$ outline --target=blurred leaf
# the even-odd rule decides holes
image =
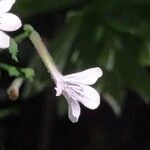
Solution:
[[[149,67],[150,65],[150,42],[149,44],[150,40],[148,43],[147,41],[145,45],[142,46],[144,47],[140,49],[143,49],[140,51],[139,58],[139,62],[142,66]]]
[[[18,61],[17,56],[18,50],[18,46],[16,42],[12,39],[10,39],[10,42],[9,51],[11,55],[12,59],[14,59],[17,63]]]
[[[12,108],[1,109],[0,112],[0,119],[5,119],[7,117],[11,115],[15,115],[19,114],[19,109],[16,107],[10,107]]]
[[[75,63],[74,61],[74,65],[76,63],[80,65],[80,68],[86,68],[88,66],[95,65],[97,63],[98,55],[94,55],[100,50],[96,48],[96,43],[99,37],[99,35],[97,35],[97,28],[98,24],[97,23],[97,19],[95,15],[96,14],[91,14],[88,10],[84,12],[83,21],[80,23],[82,23],[80,27],[77,35],[76,38],[74,46],[74,50],[72,51],[76,52],[76,55],[78,52],[78,60],[77,58]],[[104,32],[102,31],[98,30],[100,31],[98,32]],[[72,55],[74,54],[73,52]]]
[[[107,100],[114,110],[114,112],[119,113],[118,109],[119,110],[120,110],[123,103],[124,90],[123,88],[124,82],[122,76],[118,73],[120,72],[114,71],[110,71],[112,72],[104,72],[104,77],[102,78],[103,80],[101,84],[103,85],[102,87],[102,91],[104,94],[105,99]],[[113,102],[114,100],[116,104],[114,106],[114,102]]]
[[[18,69],[14,66],[8,65],[9,64],[0,63],[0,68],[8,72],[9,75],[12,76],[17,77],[21,75],[21,74]]]
[[[31,81],[33,81],[33,79],[35,75],[34,70],[30,68],[22,68],[20,69],[21,73],[23,73],[25,77],[25,78]]]
[[[123,99],[121,99],[119,100],[121,103],[118,103],[118,97],[116,100],[112,95],[109,94],[111,93],[104,93],[104,95],[103,95],[105,99],[111,107],[112,108],[116,115],[120,115],[121,113],[121,107],[122,103]]]
[[[31,81],[33,80],[34,74],[34,70],[30,68],[18,68],[14,66],[2,63],[0,63],[0,68],[8,72],[9,75],[15,77],[20,77],[18,76],[23,77]]]
[[[140,95],[143,95],[150,96],[150,91],[149,93],[150,85],[150,75],[139,66],[138,58],[141,48],[141,43],[142,45],[141,39],[133,36],[133,37],[126,35],[123,38],[124,48],[123,50],[118,52],[116,56],[116,68],[120,73],[125,83],[124,87],[126,87],[135,91]]]
[[[66,64],[68,60],[69,55],[72,49],[73,49],[74,43],[77,37],[76,37],[79,32],[80,27],[83,17],[83,12],[70,12],[67,17],[66,20],[66,24],[62,32],[61,30],[57,38],[52,42],[51,46],[54,50],[52,51],[52,55],[55,59],[57,63],[58,67],[59,65],[60,70],[64,70],[63,69]]]
[[[118,36],[107,29],[106,28],[104,33],[103,31],[103,38],[98,42],[97,47],[98,49],[99,47],[99,58],[98,63],[102,66],[107,70],[113,70],[114,68],[115,63],[115,59],[117,51],[119,51],[122,47],[122,45],[119,37]]]
[[[137,93],[143,97],[143,99],[149,97],[150,97],[150,74],[147,73],[147,72],[140,70],[136,71],[135,71],[133,75],[133,78],[130,79],[128,86],[129,90],[131,87],[131,89],[136,91]],[[150,102],[150,99],[149,100]]]

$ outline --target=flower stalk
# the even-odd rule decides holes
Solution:
[[[39,33],[36,32],[30,25],[26,25],[25,28],[26,31],[27,29],[29,33],[30,31],[29,38],[37,51],[42,60],[44,64],[48,70],[48,71],[51,75],[55,82],[56,81],[59,79],[56,77],[60,77],[61,75],[58,70],[56,66],[55,65],[54,61],[52,57],[48,51],[41,38],[39,34]]]

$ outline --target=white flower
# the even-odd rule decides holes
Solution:
[[[56,96],[64,95],[68,103],[68,116],[69,118],[73,123],[78,121],[81,111],[79,103],[81,103],[86,107],[90,109],[95,109],[99,106],[100,102],[100,98],[99,94],[95,89],[88,85],[93,85],[98,79],[98,78],[102,76],[102,70],[98,67],[93,68],[80,72],[64,76],[60,73],[55,65],[55,64],[52,57],[43,43],[41,38],[39,34],[30,26],[29,25],[25,27],[26,32],[27,31],[31,33],[29,37],[37,51],[43,62],[47,68],[52,77],[53,78],[56,85]]]
[[[93,68],[85,70],[85,71],[63,76],[61,74],[57,74],[57,76],[55,72],[55,78],[53,73],[54,80],[56,84],[56,96],[60,96],[62,93],[66,99],[68,103],[68,116],[70,120],[74,123],[75,122],[77,122],[81,112],[79,102],[83,104],[85,106],[90,109],[95,109],[99,106],[100,102],[100,97],[97,91],[93,88],[88,85],[90,85],[94,84],[98,79],[98,78],[102,76],[102,70],[99,67]]]
[[[20,19],[15,15],[11,13],[7,12],[11,9],[12,6],[15,2],[15,0],[0,0],[0,48],[3,49],[8,48],[10,44],[10,37],[3,32],[4,31],[9,31],[7,32],[14,31],[20,28],[22,24],[21,23]]]

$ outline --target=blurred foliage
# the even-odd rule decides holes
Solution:
[[[0,120],[6,118],[6,117],[14,115],[18,115],[20,112],[20,110],[16,107],[11,107],[9,108],[1,109],[0,112]]]
[[[49,39],[47,44],[51,53],[60,69],[65,73],[71,73],[96,66],[100,66],[104,73],[97,85],[97,89],[99,89],[108,103],[113,107],[115,112],[120,112],[120,107],[123,102],[126,92],[129,89],[134,91],[142,97],[147,102],[149,101],[150,91],[150,70],[149,72],[150,64],[150,16],[149,12],[150,8],[150,0],[101,0],[90,0],[92,1],[84,0],[57,0],[53,1],[45,0],[43,3],[43,0],[17,0],[14,10],[23,18],[29,18],[38,14],[60,12],[65,12],[65,25],[62,24],[62,28],[58,30],[57,34],[55,38]],[[36,75],[33,83],[27,83],[24,89],[25,97],[37,93],[45,87],[49,85],[49,77],[46,73],[46,69],[43,69],[41,62],[37,55],[34,55],[28,64],[35,70]],[[22,37],[26,36],[23,32]]]
[[[29,81],[33,81],[33,78],[35,74],[33,69],[29,68],[18,68],[14,66],[6,64],[0,62],[0,69],[1,69],[8,72],[9,76],[16,77],[20,77],[28,79]]]
[[[17,55],[18,51],[18,47],[16,42],[14,42],[16,41],[12,39],[11,38],[10,43],[9,51],[12,57],[12,59],[13,59],[17,62],[18,62]]]
[[[69,74],[87,69],[93,67],[101,67],[103,71],[103,77],[94,85],[100,94],[104,99],[113,109],[116,114],[120,114],[125,100],[127,96],[128,91],[132,91],[141,97],[145,103],[149,103],[150,97],[150,12],[150,0],[43,0],[16,0],[12,11],[20,17],[23,23],[31,23],[34,27],[41,35],[45,44],[48,48],[56,63],[60,71],[64,74]],[[56,105],[52,105],[53,94],[45,94],[44,88],[53,86],[53,81],[30,41],[28,39],[28,33],[20,29],[19,34],[12,34],[11,45],[8,51],[0,50],[0,100],[1,104],[0,115],[1,126],[0,135],[0,149],[5,150],[9,142],[6,138],[7,133],[15,148],[16,137],[13,136],[18,132],[22,136],[18,127],[21,126],[25,133],[27,130],[27,137],[23,137],[34,143],[28,135],[29,132],[35,134],[36,128],[38,128],[38,136],[42,137],[39,133],[42,125],[47,136],[49,134],[47,129],[44,124],[43,120],[39,119],[38,114],[44,119],[57,117],[48,112],[48,110],[53,111]],[[55,119],[45,123],[47,125],[53,123],[57,131],[61,141],[64,139],[66,144],[67,139],[59,135],[59,131],[56,126],[61,127],[61,131],[66,132],[69,140],[74,137],[77,144],[83,140],[76,138],[76,133],[79,133],[79,137],[84,138],[88,134],[92,135],[91,132],[96,133],[97,136],[93,135],[94,146],[98,146],[95,142],[101,143],[105,140],[104,133],[111,135],[114,129],[117,131],[113,134],[119,135],[125,139],[125,145],[127,143],[126,139],[133,140],[129,138],[131,133],[139,136],[132,132],[129,126],[139,132],[140,141],[146,140],[141,133],[141,128],[146,128],[144,125],[150,126],[147,122],[142,124],[139,120],[144,109],[149,115],[149,108],[139,108],[143,102],[139,103],[137,99],[131,96],[128,101],[132,100],[130,108],[137,107],[131,111],[128,108],[124,113],[130,118],[120,118],[127,121],[127,124],[121,124],[119,119],[119,124],[124,132],[120,132],[120,128],[116,124],[112,124],[112,128],[110,131],[110,120],[115,120],[110,117],[114,114],[108,109],[104,110],[101,106],[106,102],[102,101],[101,105],[97,111],[103,111],[103,115],[95,114],[94,110],[88,117],[86,124],[81,126],[83,116],[86,118],[87,109],[82,117],[78,125],[79,129],[75,130],[75,134],[66,126],[66,122],[62,127],[62,118],[67,112],[67,104],[63,97],[59,97],[59,101],[55,101],[57,108],[57,113],[61,119],[57,124]],[[21,96],[20,100],[27,99],[26,101],[18,101],[14,102],[5,100],[9,98],[6,92],[13,79],[20,76],[27,79],[21,90]],[[12,118],[12,124],[8,121],[10,116],[19,116],[22,120],[21,125],[19,118],[16,122],[19,122],[17,128],[17,132],[9,132],[6,128],[7,120],[11,130],[16,130],[15,122]],[[115,136],[110,139],[106,139],[106,145],[110,142],[114,142],[115,147],[121,140],[116,144]],[[149,116],[145,118],[141,118],[142,121],[149,121]],[[29,120],[29,126],[26,131],[24,128],[28,122]],[[36,95],[34,101],[28,98]],[[48,97],[48,102],[45,103],[44,96]],[[89,124],[90,129],[86,133],[87,124]],[[100,123],[95,127],[98,118]],[[66,129],[67,128],[71,131],[71,136]],[[137,106],[133,106],[135,101],[137,101]],[[32,125],[35,116],[35,126]],[[92,126],[87,122],[92,120]],[[42,90],[42,97],[38,96]],[[128,121],[133,119],[132,125]],[[54,132],[54,128],[50,127],[50,130]],[[134,143],[138,145],[134,138]],[[26,140],[23,145],[27,145]],[[42,20],[43,16],[47,18]],[[41,139],[39,143],[45,140]],[[59,142],[59,146],[61,147],[61,142]],[[27,113],[27,117],[23,112]],[[106,122],[103,125],[102,121]],[[137,116],[134,115],[136,111]],[[19,142],[21,140],[19,135]],[[147,130],[144,131],[148,134]],[[12,134],[12,140],[10,137]],[[10,54],[12,59],[10,59]],[[9,75],[9,80],[7,75]]]

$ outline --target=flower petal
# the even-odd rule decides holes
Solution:
[[[78,122],[79,117],[81,112],[80,106],[78,102],[78,101],[75,100],[67,94],[70,94],[66,92],[63,92],[63,94],[65,97],[68,103],[68,116],[69,118],[73,123]]]
[[[7,35],[1,31],[0,32],[0,48],[3,49],[8,48],[10,44],[10,39],[8,35]]]
[[[4,13],[9,11],[14,3],[15,3],[15,0],[1,0],[0,3],[0,13]]]
[[[82,96],[80,96],[78,97],[78,101],[88,108],[91,109],[96,109],[100,104],[100,96],[98,92],[93,88],[89,86],[83,85],[81,85],[82,91]]]
[[[98,78],[102,76],[102,71],[99,67],[95,67],[95,68],[88,69],[84,71],[68,75],[64,76],[64,82],[76,84],[92,85],[93,84],[97,81]]]
[[[68,95],[73,99],[80,102],[81,103],[85,106],[90,109],[95,109],[99,106],[100,102],[100,97],[98,92],[93,88],[89,86],[85,85],[68,85],[66,90],[67,90]]]
[[[5,14],[0,14],[0,29],[6,31],[14,31],[20,28],[22,24],[21,25],[21,21],[16,15],[9,13],[3,13]]]

